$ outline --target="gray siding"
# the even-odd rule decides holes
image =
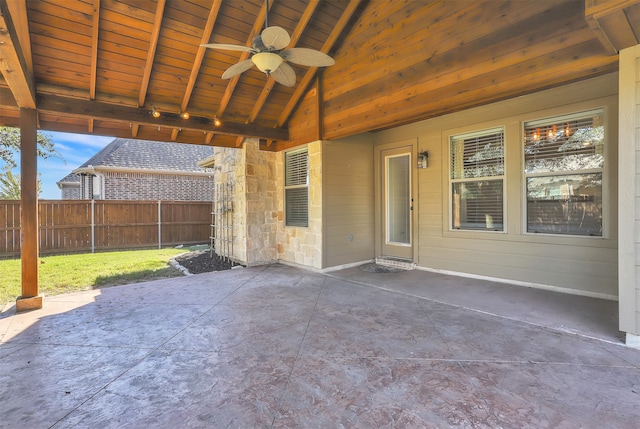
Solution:
[[[373,148],[369,139],[350,138],[335,142],[325,141],[323,147],[323,180],[324,252],[324,267],[330,267],[372,259],[374,255],[374,181]],[[352,236],[352,241],[348,240]]]
[[[617,74],[613,74],[429,120],[374,134],[375,145],[379,145],[412,138],[418,138],[418,152],[429,151],[429,167],[418,171],[418,209],[415,241],[419,244],[415,251],[415,262],[422,267],[515,281],[546,287],[568,289],[586,295],[614,297],[617,292]],[[604,197],[605,229],[603,238],[538,235],[524,233],[524,191],[522,167],[522,125],[525,121],[601,107],[605,109],[607,132],[607,146]],[[461,231],[449,231],[449,183],[448,144],[450,135],[496,127],[505,126],[507,170],[506,175],[506,229],[504,233]]]
[[[619,316],[620,330],[631,334],[640,335],[640,237],[638,233],[640,225],[640,71],[640,45],[622,50],[620,54],[620,145],[619,168],[620,206],[619,272],[620,306]]]

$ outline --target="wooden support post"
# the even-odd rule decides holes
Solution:
[[[21,311],[42,308],[42,297],[38,295],[38,272],[39,240],[37,174],[37,110],[20,108],[20,159],[21,181],[21,245],[22,295],[16,300],[16,310]]]

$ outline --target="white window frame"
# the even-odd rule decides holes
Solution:
[[[309,171],[310,169],[308,147],[285,152],[283,156],[284,158],[284,207],[285,211],[284,216],[284,222],[286,227],[292,227],[307,228],[309,225]],[[291,223],[288,222],[295,222],[289,219],[289,213],[287,201],[287,190],[305,189],[307,196],[306,225],[305,222]],[[305,152],[306,156],[306,177],[303,183],[301,182],[289,185],[287,183],[288,157],[292,155],[300,154]]]
[[[607,238],[608,206],[608,197],[606,193],[608,186],[608,178],[607,169],[609,152],[607,110],[604,106],[583,110],[575,110],[568,113],[547,116],[543,118],[531,120],[524,120],[521,124],[521,140],[522,162],[521,168],[522,180],[522,233],[529,236],[542,236],[558,238],[601,239]],[[538,177],[560,177],[595,173],[599,173],[602,179],[601,190],[602,221],[600,235],[576,234],[557,232],[529,232],[528,212],[529,208],[528,193],[528,179]],[[525,139],[527,126],[539,124],[543,126],[552,122],[560,123],[582,118],[600,113],[604,129],[603,148],[602,154],[604,158],[603,165],[599,168],[527,173],[526,171],[527,165],[525,149]]]
[[[448,187],[447,191],[448,197],[448,228],[450,232],[459,233],[482,233],[507,234],[507,188],[506,183],[507,161],[507,156],[506,127],[502,125],[479,130],[454,134],[449,135],[447,139],[448,155]],[[466,183],[484,181],[498,181],[499,179],[502,183],[502,229],[488,228],[484,229],[476,228],[460,228],[454,227],[453,215],[454,211],[453,190],[454,183]],[[452,141],[455,139],[468,139],[498,133],[502,133],[503,155],[503,175],[453,179],[452,168]]]

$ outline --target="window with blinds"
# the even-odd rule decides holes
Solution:
[[[450,140],[450,151],[451,229],[474,230],[504,231],[504,175],[505,167],[504,144],[504,131],[501,127],[478,132],[452,136]]]
[[[307,148],[285,153],[285,224],[289,226],[308,227],[308,183],[309,179],[308,156]]]
[[[524,169],[526,188],[527,206],[526,215],[527,232],[533,233],[602,236],[602,193],[603,171],[605,159],[605,135],[603,110],[595,110],[536,121],[525,122],[524,127]]]

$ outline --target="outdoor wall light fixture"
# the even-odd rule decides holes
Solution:
[[[428,153],[427,151],[423,151],[418,154],[418,163],[417,167],[421,169],[423,169],[427,168],[428,164]]]
[[[155,118],[159,118],[161,115],[160,110],[159,112],[155,106],[152,107],[152,112],[151,112],[153,117]]]

